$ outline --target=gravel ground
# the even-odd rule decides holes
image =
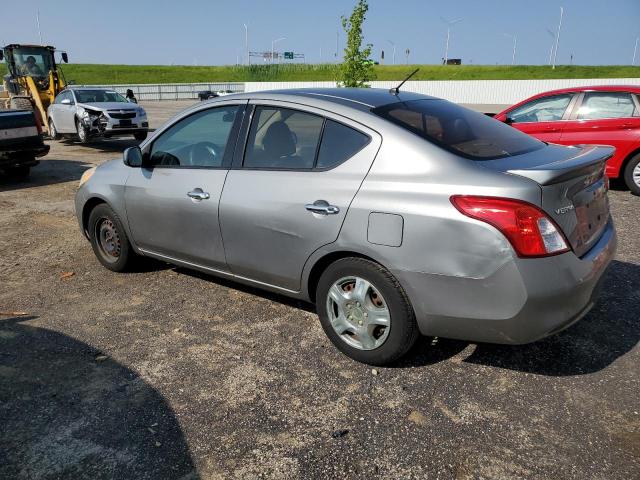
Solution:
[[[0,183],[0,478],[23,479],[66,478],[82,479],[345,478],[425,479],[526,478],[625,479],[640,478],[640,327],[640,238],[637,233],[640,199],[620,190],[611,192],[612,210],[620,237],[619,253],[609,272],[600,302],[586,318],[565,332],[535,344],[513,347],[424,339],[400,366],[374,370],[346,358],[329,344],[310,306],[232,283],[154,262],[134,274],[116,274],[101,268],[75,222],[72,199],[83,169],[118,156],[134,140],[109,140],[83,146],[70,142],[56,142],[26,183]],[[186,103],[146,104],[154,127]]]

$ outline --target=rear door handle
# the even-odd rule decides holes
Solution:
[[[338,214],[340,211],[339,207],[332,205],[330,205],[327,201],[323,200],[318,200],[313,203],[305,205],[306,210],[316,213],[326,215],[334,214]]]
[[[187,197],[188,196],[193,199],[198,200],[206,200],[210,198],[210,194],[207,192],[205,192],[198,188],[195,189],[187,193]]]

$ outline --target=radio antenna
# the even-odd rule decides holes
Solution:
[[[396,95],[400,92],[400,88],[412,77],[419,71],[419,68],[417,68],[407,76],[399,85],[395,87],[390,89],[389,92],[394,95]]]

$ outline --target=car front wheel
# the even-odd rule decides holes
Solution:
[[[384,365],[392,363],[400,358],[410,350],[419,336],[416,319],[408,298],[402,287],[392,274],[379,264],[363,258],[344,258],[333,263],[324,271],[319,280],[316,297],[317,309],[323,329],[334,345],[348,356],[357,361],[373,365]]]
[[[121,221],[113,209],[106,204],[100,204],[92,210],[89,217],[88,230],[92,247],[97,258],[103,266],[110,270],[117,272],[122,272],[128,270],[134,262],[136,255],[131,246],[128,237]]]
[[[627,164],[624,171],[624,179],[627,186],[634,195],[640,196],[640,154],[633,156]]]
[[[50,117],[48,121],[49,123],[49,135],[52,141],[53,140],[58,140],[60,137],[56,127],[52,119]]]
[[[76,120],[76,127],[77,133],[79,140],[82,144],[85,144],[89,142],[89,134],[88,129],[84,126],[80,120]]]

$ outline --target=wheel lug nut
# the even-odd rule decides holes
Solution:
[[[350,314],[348,317],[349,320],[352,320],[353,318]]]
[[[360,303],[358,301],[356,304],[357,307],[360,307]]]
[[[358,320],[358,323],[361,327],[363,325],[363,321],[361,319],[359,322]]]
[[[364,317],[368,317],[368,313],[366,311],[364,314]]]

